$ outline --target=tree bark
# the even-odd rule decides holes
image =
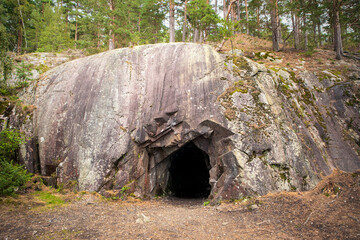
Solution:
[[[110,37],[109,42],[109,50],[113,50],[115,47],[115,35],[113,31],[115,19],[114,13],[113,13],[115,8],[114,4],[114,0],[110,0],[109,3],[111,14],[112,16],[111,17],[112,21],[110,22],[111,28],[109,33]]]
[[[216,15],[218,12],[218,4],[217,0],[215,0],[215,4],[214,8]]]
[[[276,16],[277,28],[277,32],[278,40],[279,44],[282,43],[282,37],[281,28],[281,24],[280,20],[279,15],[278,0],[275,1]]]
[[[292,22],[294,34],[294,46],[296,50],[297,48],[297,51],[300,47],[299,30],[299,20],[296,12],[292,11],[291,12]],[[291,0],[291,4],[292,2],[292,0]]]
[[[223,0],[223,9],[224,21],[226,19],[228,14],[226,10],[226,0]]]
[[[236,21],[238,21],[240,26],[239,29],[241,29],[240,21],[241,19],[241,11],[240,7],[241,3],[241,0],[237,1],[236,2],[236,9],[237,7],[236,11],[237,15]]]
[[[25,47],[27,50],[27,44],[26,31],[25,27],[24,20],[21,9],[20,0],[18,0],[19,12],[20,12],[21,22],[24,32],[25,43]],[[22,38],[21,36],[21,40],[22,42]]]
[[[75,42],[78,40],[78,24],[76,21],[75,26],[75,40],[74,38]]]
[[[22,32],[22,28],[20,27],[19,27],[18,32],[18,38],[17,49],[17,53],[20,54],[21,54],[22,46],[22,36],[23,36]],[[21,27],[21,19],[20,21],[20,25]]]
[[[246,18],[246,32],[249,36],[249,32],[248,19],[248,5],[247,0],[245,0],[245,4]]]
[[[316,18],[315,13],[314,7],[318,6],[318,4],[316,0],[312,0],[312,9],[313,9],[311,14],[312,14],[313,31],[313,39],[314,43],[318,49],[319,46],[319,44],[317,37],[317,25],[318,19]]]
[[[185,0],[184,13],[184,18],[183,29],[182,42],[185,42],[186,40],[186,33],[187,17],[187,0]]]
[[[272,37],[272,47],[274,51],[278,51],[280,50],[279,43],[279,37],[278,24],[277,7],[277,0],[271,0],[271,6],[272,4],[270,15],[271,15],[271,19]]]
[[[175,42],[175,7],[174,0],[170,0],[170,27],[169,25],[170,31],[170,37],[169,42]]]
[[[308,39],[307,26],[306,15],[305,13],[303,19],[304,35],[304,49],[307,50],[308,48]]]
[[[319,46],[322,46],[322,42],[321,31],[321,25],[319,21],[318,23],[318,38]]]
[[[238,0],[231,0],[231,1],[226,12],[226,16],[225,14],[224,20],[227,21],[230,13],[230,11],[232,7],[233,3],[234,3]],[[225,3],[225,0],[224,1]]]
[[[313,31],[314,35],[313,36],[313,40],[317,47],[319,47],[319,44],[317,40],[317,26],[314,20],[313,22]]]
[[[235,17],[234,8],[232,5],[231,8],[228,9],[230,10],[229,13],[231,18],[231,22],[232,20],[234,22],[236,18],[233,17]]]
[[[193,41],[194,43],[198,42],[198,34],[199,36],[198,31],[199,33],[198,29],[195,28],[194,31],[193,37]]]
[[[257,25],[258,34],[260,34],[260,9],[259,8],[261,7],[257,7],[256,9],[256,13]]]
[[[340,18],[339,19],[340,11],[340,4],[341,0],[333,0],[334,21],[334,46],[336,53],[336,59],[340,60],[343,54],[342,45],[341,33]]]
[[[75,39],[74,37],[75,45],[75,49],[76,47],[76,42],[78,39],[78,28],[77,15],[78,17],[77,13],[78,3],[79,2],[75,1],[76,5],[75,3],[75,9],[76,13],[75,18]]]

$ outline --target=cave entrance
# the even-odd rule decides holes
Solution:
[[[209,196],[211,189],[209,182],[209,172],[210,168],[209,157],[206,153],[197,147],[193,142],[189,142],[173,153],[168,157],[170,165],[169,170],[168,188],[173,196],[184,198],[206,198]]]

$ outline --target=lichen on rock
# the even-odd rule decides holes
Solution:
[[[59,182],[77,180],[81,190],[104,191],[111,189],[120,189],[131,182],[131,187],[136,196],[165,194],[169,188],[170,169],[174,158],[190,144],[205,156],[210,185],[209,198],[215,201],[222,199],[236,199],[248,195],[265,194],[269,192],[284,190],[306,190],[314,186],[320,179],[320,174],[329,174],[335,167],[349,172],[359,168],[359,113],[354,106],[344,103],[349,101],[358,107],[358,96],[347,87],[349,83],[330,82],[307,72],[297,76],[284,69],[275,72],[241,55],[221,55],[209,46],[186,43],[172,43],[141,46],[110,51],[69,62],[49,71],[38,81],[35,102],[37,107],[33,119],[35,127],[34,135],[38,138],[41,173],[47,175],[56,174]],[[314,87],[324,89],[317,92]]]

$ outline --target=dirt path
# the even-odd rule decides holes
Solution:
[[[159,200],[147,200],[129,199],[125,201],[117,200],[105,200],[93,194],[79,194],[71,197],[71,202],[62,206],[50,209],[30,201],[17,204],[3,199],[0,208],[0,239],[360,239],[360,174],[348,174],[337,172],[324,180],[314,190],[304,193],[283,193],[271,194],[246,201],[226,203],[216,206],[204,206],[204,200],[198,199],[189,199],[163,198]]]

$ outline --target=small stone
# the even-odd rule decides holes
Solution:
[[[137,215],[139,216],[137,220],[136,218],[136,223],[141,224],[151,221],[149,220],[151,219],[143,214],[139,214],[141,215]]]
[[[259,209],[259,206],[255,204],[254,204],[249,207],[251,210],[255,210]]]

